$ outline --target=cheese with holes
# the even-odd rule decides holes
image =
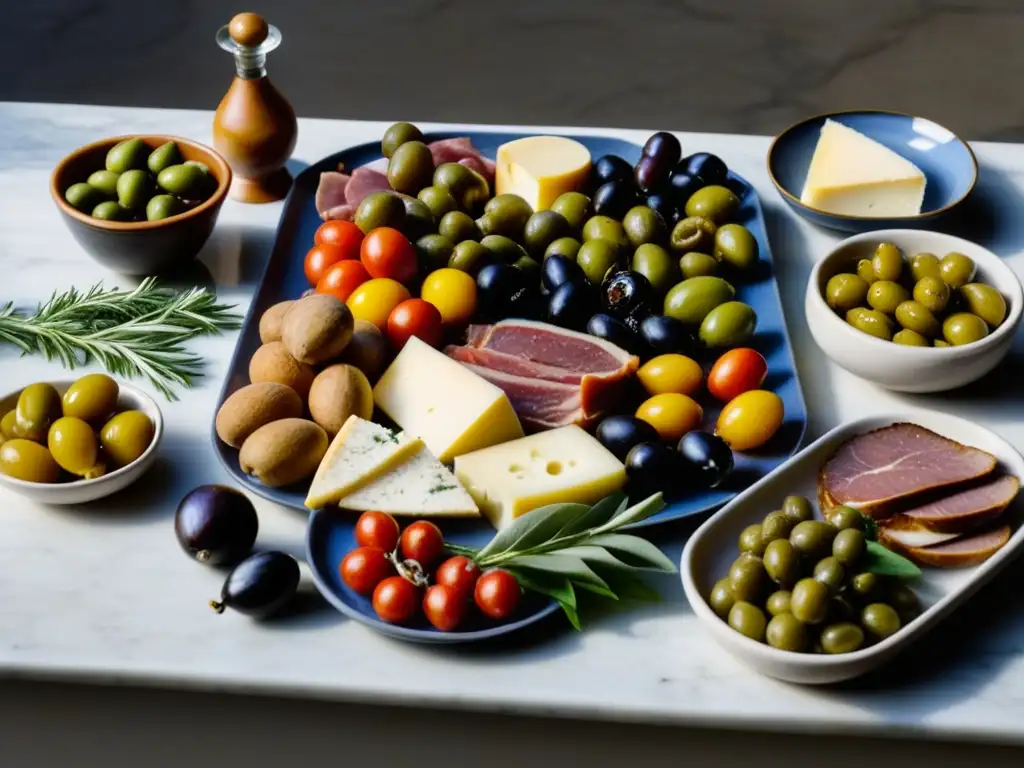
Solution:
[[[416,337],[411,337],[381,377],[373,390],[375,404],[406,432],[422,439],[427,447],[441,462],[450,463],[456,456],[524,436],[522,427],[507,397],[503,391]]]
[[[375,480],[339,501],[339,507],[357,511],[376,510],[398,516],[439,517],[480,517],[480,512],[473,499],[452,474],[430,451],[423,447],[407,461],[395,467]]]
[[[826,120],[822,127],[800,200],[810,206],[835,214],[866,217],[897,217],[918,215],[921,211],[926,187],[926,177],[913,163],[890,149],[847,126],[832,120]]]
[[[584,145],[572,139],[554,136],[533,136],[512,141],[500,146],[496,154],[495,195],[516,194],[526,200],[535,211],[548,209],[557,197],[565,192],[581,189],[589,177],[591,162],[590,153]]]
[[[304,503],[308,508],[316,509],[335,503],[343,497],[369,483],[395,466],[401,464],[422,448],[423,442],[417,438],[402,434],[396,434],[380,425],[354,415],[349,417],[333,440],[319,466],[312,482]]]
[[[626,481],[625,467],[615,456],[582,428],[573,425],[547,431],[457,457],[454,466],[456,476],[472,496],[484,514],[496,528],[501,529],[517,518],[539,507],[559,502],[594,503],[606,496],[622,489]]]

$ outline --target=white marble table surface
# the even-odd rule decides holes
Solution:
[[[332,611],[310,593],[307,610],[285,622],[259,626],[235,614],[215,615],[205,603],[218,593],[222,576],[187,561],[173,540],[172,517],[176,503],[192,486],[228,479],[215,458],[208,431],[234,337],[230,335],[194,344],[209,361],[203,385],[162,406],[167,426],[160,462],[141,484],[115,497],[78,508],[45,508],[0,489],[0,677],[47,678],[270,693],[319,698],[756,729],[873,732],[1024,743],[1024,600],[1018,587],[1024,567],[1014,566],[925,640],[880,673],[849,685],[820,689],[789,686],[751,673],[711,641],[687,606],[677,579],[663,582],[664,603],[592,617],[582,635],[555,623],[498,647],[444,650],[392,642]],[[49,105],[0,104],[0,299],[27,306],[69,286],[128,283],[89,260],[64,228],[48,193],[49,170],[66,152],[93,139],[121,133],[171,133],[209,142],[211,113]],[[838,238],[798,219],[780,202],[764,169],[768,138],[680,133],[685,148],[713,150],[756,186],[764,201],[775,264],[811,421],[809,439],[848,418],[900,408],[940,408],[978,420],[1024,448],[1024,414],[1016,391],[1024,353],[1020,349],[982,386],[948,396],[897,396],[865,384],[828,363],[811,341],[802,309],[805,280],[814,260]],[[223,298],[245,308],[267,260],[281,206],[248,207],[229,201],[200,260]],[[1023,146],[976,144],[983,175],[968,233],[1024,272]],[[312,162],[343,147],[379,138],[383,123],[301,120],[295,160]],[[260,542],[301,555],[304,527],[302,514],[255,499],[261,520]],[[0,348],[0,389],[7,391],[33,381],[64,376],[58,365]],[[658,540],[676,557],[692,522],[657,532]],[[614,130],[614,134],[641,143],[650,132]]]

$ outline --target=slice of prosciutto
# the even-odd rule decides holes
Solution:
[[[332,215],[342,213],[341,209],[349,206],[346,197],[347,189],[351,176],[340,172],[329,171],[321,174],[318,186],[315,195],[315,202],[316,208],[324,220],[335,218],[351,218],[351,214],[347,215]]]
[[[1015,476],[1003,475],[989,480],[981,484],[907,510],[901,515],[920,524],[925,528],[932,531],[960,533],[985,523],[1000,515],[1019,493],[1020,480]]]
[[[472,141],[467,137],[460,137],[432,142],[428,144],[435,166],[448,162],[456,162],[471,168],[485,177],[489,183],[493,183],[495,172],[495,163],[485,157],[472,145]]]
[[[580,387],[573,385],[530,378],[495,370],[472,364],[462,363],[465,367],[503,390],[525,429],[535,431],[567,426],[572,424],[587,425],[596,415],[588,416],[581,407]]]
[[[821,469],[818,485],[819,499],[825,508],[841,505],[852,506],[876,518],[884,518],[913,502],[914,497],[927,492],[953,487],[989,474],[995,469],[997,459],[989,453],[957,443],[920,426],[909,423],[897,423],[853,438],[844,443]]]
[[[1009,541],[1011,530],[1008,524],[967,536],[962,536],[947,542],[924,547],[906,547],[901,549],[903,555],[922,565],[943,568],[951,568],[975,565],[984,561],[993,555]]]

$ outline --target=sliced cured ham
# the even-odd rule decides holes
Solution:
[[[347,174],[339,172],[329,171],[321,174],[318,186],[315,195],[315,204],[318,212],[326,219],[324,213],[347,204],[346,191],[351,177]]]
[[[634,373],[639,364],[639,359],[621,348],[603,339],[536,321],[512,319],[485,326],[470,326],[467,332],[467,343],[473,347],[501,352],[536,362],[582,373],[611,371],[625,368]]]
[[[924,493],[954,486],[983,477],[995,469],[996,460],[994,456],[978,449],[962,445],[917,425],[906,423],[899,423],[855,437],[843,444],[822,468],[818,482],[819,498],[824,508],[846,504],[855,507],[875,518],[884,518],[913,502],[914,497]]]
[[[926,547],[900,547],[902,554],[922,565],[943,568],[963,567],[978,564],[988,559],[1009,541],[1011,530],[1009,524],[986,530],[972,535],[959,537],[950,541]]]
[[[894,549],[900,550],[930,546],[953,540],[959,537],[959,533],[948,533],[932,531],[914,519],[901,515],[897,515],[879,523],[878,532],[878,538],[880,542]]]
[[[465,367],[503,390],[524,427],[532,432],[576,424],[584,426],[598,414],[589,416],[582,410],[579,386],[525,377],[494,370],[477,365],[462,363]]]
[[[489,183],[493,182],[495,171],[495,163],[485,157],[472,145],[472,141],[467,136],[436,141],[428,144],[435,166],[448,162],[456,162],[467,166],[484,176]]]
[[[930,502],[904,512],[901,516],[913,520],[925,528],[934,531],[959,533],[974,528],[1000,515],[1019,493],[1020,480],[1014,476],[1004,475],[987,481],[982,484]]]

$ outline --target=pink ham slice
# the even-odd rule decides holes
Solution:
[[[857,436],[844,443],[822,468],[819,478],[819,495],[822,506],[827,508],[843,504],[853,506],[876,518],[888,517],[901,504],[906,505],[918,494],[952,486],[982,477],[993,471],[996,465],[995,457],[983,451],[962,445],[917,425],[900,423]]]
[[[467,137],[460,137],[432,142],[428,146],[431,152],[435,166],[448,162],[456,162],[467,166],[484,176],[489,182],[493,182],[495,171],[495,163],[482,155],[472,144],[471,140]]]
[[[1011,535],[1011,530],[1009,524],[983,531],[973,535],[960,537],[950,541],[926,547],[902,548],[902,553],[919,564],[941,568],[951,568],[975,565],[988,559],[1007,543]]]
[[[580,388],[573,385],[524,377],[464,362],[465,367],[503,390],[524,427],[531,432],[577,424],[586,425],[590,420],[581,407]]]
[[[317,210],[325,220],[332,218],[344,218],[341,216],[332,216],[327,214],[347,205],[346,192],[351,177],[347,174],[336,172],[325,172],[321,174],[315,197],[315,204]]]
[[[1015,476],[1005,475],[987,481],[981,485],[964,490],[904,512],[902,516],[920,523],[924,528],[934,531],[960,533],[973,528],[998,516],[1013,500],[1020,490],[1020,480]]]

